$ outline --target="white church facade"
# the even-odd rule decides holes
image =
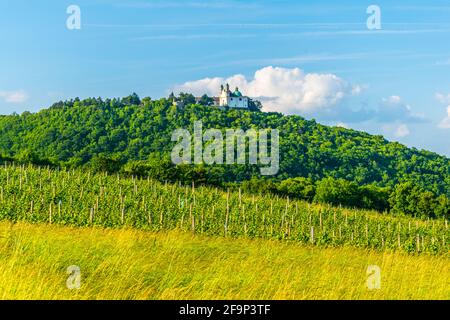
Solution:
[[[237,86],[234,92],[231,92],[230,89],[229,84],[226,84],[226,86],[221,85],[221,92],[218,98],[220,107],[226,107],[244,109],[248,109],[249,105],[249,98],[245,96],[242,95]]]
[[[249,109],[251,99],[247,96],[243,96],[238,87],[236,87],[234,92],[231,91],[229,84],[221,85],[220,92],[219,96],[211,97],[213,101],[211,106],[218,107],[222,109],[226,108],[226,107],[230,108],[243,109]],[[180,108],[184,108],[184,103],[174,96],[173,97],[173,105]],[[195,103],[201,103],[203,97],[195,97]]]

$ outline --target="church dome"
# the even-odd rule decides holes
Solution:
[[[236,86],[235,92],[232,94],[237,97],[242,97],[242,94]]]

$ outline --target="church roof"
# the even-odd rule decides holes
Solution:
[[[231,95],[235,97],[241,97],[243,96],[241,92],[240,92],[238,88],[236,88],[235,93],[234,91]]]

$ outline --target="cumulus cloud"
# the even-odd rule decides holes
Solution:
[[[396,95],[393,95],[387,98],[383,98],[380,104],[377,109],[377,120],[380,122],[385,122],[385,123],[397,121],[420,122],[425,122],[426,120],[425,116],[421,114],[414,113],[410,105],[404,102],[401,97]]]
[[[445,129],[450,129],[450,104],[447,108],[447,116],[439,123],[439,127]]]
[[[407,125],[405,124],[400,124],[395,131],[394,135],[398,138],[402,138],[408,136],[410,133],[410,131]]]
[[[338,122],[334,125],[337,127],[348,129],[350,128],[349,125],[343,122]]]
[[[244,76],[239,74],[228,78],[207,78],[195,81],[191,81],[175,87],[174,91],[179,92],[184,91],[199,95],[206,93],[209,95],[216,95],[221,84],[225,83],[229,83],[231,87],[237,86],[247,95],[262,101],[264,107],[263,111],[274,111],[289,114],[315,115],[333,112],[345,98],[351,96],[359,94],[362,90],[362,86],[353,86],[349,84],[341,78],[333,74],[306,73],[297,67],[292,69],[269,66],[256,71],[252,79],[248,79]]]
[[[436,93],[436,99],[441,103],[446,104],[450,104],[450,94],[446,95],[441,93]]]
[[[239,87],[244,94],[259,100],[263,103],[263,111],[273,111],[288,114],[297,114],[307,117],[313,117],[323,121],[328,121],[332,123],[354,123],[372,121],[385,124],[390,123],[415,123],[428,121],[423,115],[414,113],[410,105],[404,102],[401,97],[394,95],[380,100],[378,104],[371,107],[356,101],[358,96],[368,87],[364,85],[353,85],[336,75],[328,73],[306,73],[298,68],[285,68],[269,66],[256,71],[251,80],[240,74],[226,78],[218,77],[186,82],[173,88],[174,93],[189,92],[198,96],[205,94],[215,97],[221,84],[229,83],[232,88]],[[400,133],[404,135],[406,131],[403,127]]]
[[[440,122],[438,126],[443,129],[450,129],[450,94],[446,95],[439,93],[436,94],[436,98],[440,103],[444,104],[448,104],[447,109],[447,114],[445,118]]]
[[[378,126],[381,130],[384,136],[385,136],[389,139],[393,139],[395,140],[404,138],[412,134],[409,126],[405,123],[398,121],[395,122],[378,124]]]
[[[0,98],[4,100],[5,102],[10,103],[20,103],[24,102],[28,99],[28,95],[23,90],[19,90],[17,91],[0,91]]]

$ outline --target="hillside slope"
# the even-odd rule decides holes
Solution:
[[[450,197],[450,159],[431,152],[408,148],[398,143],[390,143],[382,137],[342,128],[324,126],[297,116],[286,116],[276,113],[253,112],[238,110],[221,111],[215,108],[191,104],[180,111],[165,99],[154,101],[146,98],[141,101],[88,99],[63,102],[34,114],[28,113],[0,117],[0,155],[4,158],[68,166],[77,166],[89,164],[97,154],[117,160],[120,167],[130,161],[167,158],[175,143],[170,141],[173,130],[180,128],[192,129],[194,121],[202,120],[204,128],[277,128],[280,132],[280,172],[275,178],[281,180],[293,177],[308,177],[316,180],[326,177],[341,178],[361,184],[375,184],[379,186],[392,186],[400,182],[411,181],[424,189]],[[243,181],[260,174],[256,166],[238,165],[206,168],[224,181]]]

